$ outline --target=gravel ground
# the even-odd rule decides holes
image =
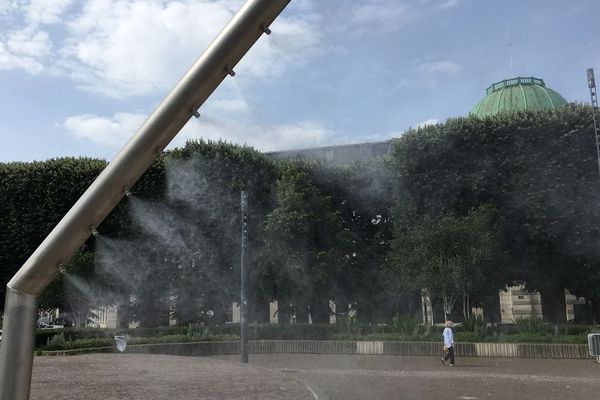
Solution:
[[[457,367],[453,368],[442,365],[438,357],[367,356],[337,355],[250,355],[250,364],[268,367],[298,378],[308,385],[318,395],[320,400],[368,400],[401,399],[436,400],[440,399],[475,400],[479,399],[542,400],[587,400],[600,397],[600,366],[595,361],[587,360],[500,359],[496,358],[457,358]],[[228,355],[219,357],[228,360]]]
[[[436,400],[440,399],[475,400],[481,399],[542,400],[580,400],[597,398],[600,393],[600,365],[590,360],[550,360],[526,359],[458,358],[456,368],[444,367],[436,357],[426,357],[327,355],[250,355],[250,366],[238,363],[238,356],[190,357],[154,355],[98,354],[66,357],[35,357],[31,399],[73,400],[152,399],[278,399],[301,400],[317,398],[321,400],[374,400],[397,399]]]
[[[59,357],[34,357],[34,363],[31,393],[31,400],[111,400],[115,399],[138,400],[166,399],[170,400],[191,399],[258,399],[262,400],[279,399],[302,400],[314,399],[311,391],[295,377],[257,366],[244,365],[232,360],[224,361],[214,358],[184,357],[157,355],[96,354],[90,355]]]

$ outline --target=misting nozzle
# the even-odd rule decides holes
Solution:
[[[93,226],[90,226],[90,229],[91,233],[94,237],[98,237],[99,235],[99,233],[95,227],[95,226],[91,225]]]
[[[123,188],[123,191],[126,197],[128,197],[128,198],[132,196],[132,193],[130,191],[128,186],[126,184]]]
[[[228,65],[224,68],[225,70],[229,76],[234,77],[236,74],[232,67]]]
[[[262,31],[267,35],[270,35],[272,32],[270,28],[265,24],[262,24],[261,27]]]

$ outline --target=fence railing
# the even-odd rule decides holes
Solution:
[[[442,344],[434,342],[361,341],[328,341],[306,340],[261,340],[249,342],[249,354],[350,354],[373,355],[422,356],[438,356],[442,354]],[[456,348],[456,355],[466,357],[538,358],[553,359],[590,359],[591,352],[586,345],[572,344],[535,344],[513,343],[457,343]],[[206,342],[129,345],[124,353],[137,354],[165,354],[185,356],[199,356],[239,354],[240,350],[238,341],[226,341],[224,342]],[[85,353],[85,349],[72,351],[38,352],[38,355],[57,355],[80,354]],[[90,352],[107,352],[114,351],[109,347],[99,349],[91,349]]]

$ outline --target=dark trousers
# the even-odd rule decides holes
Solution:
[[[445,354],[444,359],[446,362],[449,358],[451,364],[453,365],[455,361],[454,358],[454,350],[453,345],[452,347],[448,347],[446,355]]]

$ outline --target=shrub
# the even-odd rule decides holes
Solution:
[[[535,317],[528,318],[523,318],[515,320],[515,328],[517,333],[524,334],[522,333],[531,334],[542,334],[549,333],[549,325],[545,324],[542,319]]]
[[[66,340],[64,334],[65,333],[61,333],[53,335],[50,339],[49,337],[46,344],[46,349],[51,350],[60,350],[65,348]]]
[[[393,331],[407,335],[413,335],[417,333],[418,322],[413,318],[405,316],[400,316],[396,315],[392,320],[392,327]]]
[[[466,334],[467,333],[471,334],[472,340],[470,341],[482,339],[486,335],[487,331],[487,324],[485,320],[480,316],[477,316],[466,319],[461,325],[463,330]]]
[[[210,332],[209,328],[207,327],[202,323],[198,323],[194,324],[190,323],[188,326],[186,333],[186,336],[190,338],[200,338],[209,337],[211,333]]]

